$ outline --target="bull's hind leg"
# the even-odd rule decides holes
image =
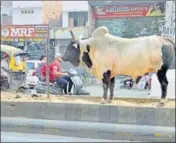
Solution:
[[[103,80],[102,78],[103,86],[103,97],[101,101],[102,104],[105,104],[106,102],[108,90],[109,85],[110,81],[110,78],[111,72],[109,69],[108,71],[103,73]]]
[[[110,95],[107,102],[109,103],[113,103],[112,102],[114,95],[114,91],[115,81],[115,77],[113,77],[110,81],[109,87],[110,89]]]
[[[166,99],[165,101],[167,95],[167,91],[168,81],[166,75],[167,72],[171,64],[173,59],[175,56],[175,52],[174,47],[175,49],[175,44],[169,40],[168,41],[172,44],[163,44],[162,49],[162,55],[163,63],[164,63],[161,68],[162,69],[158,70],[157,75],[159,82],[160,82],[162,95],[161,96],[161,105],[165,103]]]
[[[167,94],[167,90],[168,82],[166,75],[168,68],[168,66],[167,65],[163,65],[159,71],[158,69],[157,76],[160,83],[162,95],[161,93],[161,102],[159,103],[164,104]]]

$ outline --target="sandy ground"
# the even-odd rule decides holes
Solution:
[[[12,92],[1,92],[1,101],[5,101],[22,102],[41,102],[66,103],[70,103],[87,104],[100,104],[101,97],[93,96],[73,96],[75,95],[67,96],[58,96],[50,95],[50,98],[47,98],[47,96],[43,94],[38,95],[41,97],[31,97],[31,95],[20,94],[21,96],[20,98],[16,98],[17,94]],[[113,102],[109,104],[105,104],[108,105],[127,106],[148,107],[156,107],[159,102],[159,100],[155,99],[142,99],[124,98],[114,98]],[[175,108],[175,100],[167,100],[164,107],[171,108]]]

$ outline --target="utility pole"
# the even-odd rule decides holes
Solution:
[[[47,39],[46,49],[47,59],[47,66],[46,70],[47,68],[46,75],[47,89],[47,98],[50,98],[49,87],[50,78],[49,77],[49,45],[50,47],[49,42],[49,36]]]

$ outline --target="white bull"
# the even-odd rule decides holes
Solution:
[[[84,62],[87,66],[91,72],[95,76],[103,81],[103,90],[104,88],[103,103],[107,102],[105,101],[111,102],[114,96],[113,92],[114,88],[115,76],[120,75],[130,75],[134,78],[144,75],[146,73],[157,72],[158,79],[161,85],[162,94],[160,98],[164,99],[166,98],[168,81],[167,82],[166,73],[172,61],[175,56],[175,43],[171,39],[165,38],[155,35],[145,37],[135,38],[130,39],[117,37],[109,34],[108,29],[103,26],[94,30],[90,38],[83,40],[76,41],[74,35],[71,30],[72,39],[67,48],[63,56],[63,60],[71,62],[75,66],[79,66],[80,62]],[[107,94],[108,86],[110,89],[110,96],[107,101]]]

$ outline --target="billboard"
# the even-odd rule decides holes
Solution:
[[[99,6],[95,6],[94,8],[93,17],[98,19],[105,18],[116,18],[133,17],[140,17],[157,16],[164,16],[165,14],[165,2],[157,2],[159,3],[145,4],[133,4],[117,5],[113,5]]]
[[[2,26],[1,27],[1,41],[16,41],[18,42],[27,41],[25,40],[30,41],[43,41],[47,38],[49,38],[49,29],[48,25],[4,25]]]

